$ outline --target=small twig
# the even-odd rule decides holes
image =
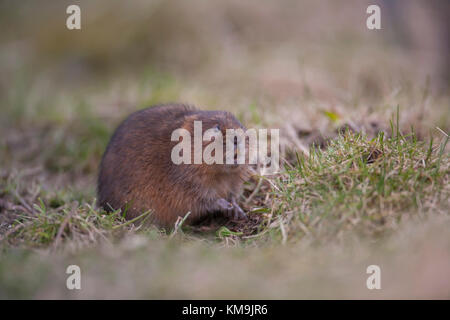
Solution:
[[[32,224],[33,222],[34,221],[29,221],[26,223],[21,223],[17,225],[11,229],[6,232],[3,236],[0,236],[0,243],[7,239],[10,235],[14,233],[20,229],[24,227],[26,227]]]
[[[449,137],[450,136],[441,129],[442,128],[437,127],[436,128],[436,129],[446,136],[448,139]]]
[[[148,215],[153,212],[150,209],[142,214],[130,220],[125,223],[118,225],[112,227],[113,230],[129,225],[143,217]]]
[[[271,186],[279,192],[281,192],[281,190],[269,179],[266,180],[271,184]]]
[[[282,234],[282,245],[285,245],[287,241],[287,234],[285,228],[285,227],[281,218],[280,217],[279,222],[280,230]]]
[[[246,204],[247,205],[259,191],[260,188],[262,184],[263,178],[261,177],[260,176],[257,184],[255,188],[246,200],[245,200],[244,204]]]
[[[69,213],[65,218],[59,228],[55,239],[53,248],[55,249],[58,247],[62,234],[68,223],[70,219],[76,211],[78,204],[79,203],[75,202],[72,207],[71,211]]]
[[[15,191],[14,189],[14,194],[15,196],[26,210],[33,215],[34,211],[25,201],[19,194],[16,189]]]
[[[174,230],[173,231],[169,237],[169,239],[173,238],[178,231],[181,227],[187,218],[191,213],[190,210],[183,218],[179,217],[175,224]]]

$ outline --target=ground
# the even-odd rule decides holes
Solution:
[[[367,4],[360,0],[344,5],[329,1],[288,2],[290,7],[255,1],[225,1],[221,4],[137,1],[133,7],[117,1],[82,5],[83,23],[81,31],[69,31],[64,26],[66,2],[57,3],[43,2],[38,9],[32,2],[1,2],[0,103],[0,298],[290,298],[450,298],[449,134],[450,116],[448,83],[441,79],[438,56],[427,59],[418,51],[400,43],[389,31],[395,27],[384,19],[384,31],[369,31],[365,26]],[[96,206],[96,178],[100,158],[115,127],[131,112],[151,105],[174,101],[194,104],[203,109],[232,111],[248,128],[279,128],[281,133],[282,169],[278,175],[256,176],[246,183],[240,202],[250,220],[239,223],[216,219],[195,227],[180,225],[173,229],[144,228],[122,218],[120,212],[107,213]],[[66,267],[75,264],[82,268],[82,290],[66,289]],[[367,266],[378,265],[381,269],[381,290],[367,290]]]

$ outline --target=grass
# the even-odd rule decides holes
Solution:
[[[358,1],[349,7],[328,3],[328,7],[309,1],[286,5],[224,2],[218,5],[194,0],[188,6],[182,2],[136,3],[137,9],[112,1],[106,6],[84,5],[83,31],[69,36],[61,25],[62,4],[40,4],[38,17],[10,3],[3,4],[5,17],[0,23],[3,27],[0,61],[0,284],[0,298],[291,298],[449,298],[450,240],[448,231],[450,224],[449,91],[441,88],[431,67],[436,60],[419,58],[383,33],[369,33],[357,26],[365,5]],[[193,103],[203,108],[231,110],[248,128],[280,128],[283,165],[280,174],[248,180],[239,203],[250,217],[244,224],[217,219],[198,226],[185,226],[181,218],[172,231],[138,225],[152,213],[146,212],[135,221],[126,221],[120,211],[108,213],[96,207],[96,175],[101,156],[116,125],[130,113],[153,104],[175,101]],[[79,264],[82,274],[82,291],[69,291],[65,286],[67,265]],[[367,265],[380,265],[382,274],[382,291],[366,290]],[[118,21],[111,26],[103,21]]]
[[[251,215],[261,217],[257,233],[244,234],[238,225],[235,230],[224,227],[218,231],[216,241],[220,242],[229,237],[237,239],[241,236],[255,238],[271,233],[270,242],[301,241],[304,235],[320,242],[334,241],[353,229],[366,236],[372,236],[394,230],[405,216],[411,218],[417,215],[425,218],[434,208],[431,204],[444,202],[448,198],[449,158],[445,152],[448,136],[438,144],[417,141],[413,133],[405,136],[394,128],[395,136],[387,137],[382,133],[372,139],[349,130],[330,141],[325,149],[312,147],[308,156],[296,154],[295,158],[285,162],[283,172],[273,177],[264,177],[266,198],[262,204],[257,196],[252,202],[244,201],[251,209]],[[16,219],[2,240],[16,245],[20,244],[32,247],[44,247],[65,241],[74,243],[81,247],[104,240],[110,241],[115,238],[117,229],[135,230],[131,224],[125,222],[120,212],[107,213],[95,208],[95,199],[89,203],[73,194],[47,193],[38,188],[26,199],[22,197],[29,184],[19,175],[3,176],[1,193],[10,206],[20,209]],[[89,156],[96,156],[90,147],[97,146],[96,139],[90,139]],[[54,151],[66,158],[66,153],[61,151],[59,140]],[[72,160],[83,161],[84,156],[71,155]],[[96,133],[103,137],[103,130]],[[77,149],[83,146],[82,140]]]
[[[404,216],[413,217],[414,213],[424,216],[429,215],[431,203],[439,203],[448,198],[448,180],[449,176],[448,157],[444,152],[448,137],[436,146],[417,141],[413,134],[405,137],[400,134],[391,138],[385,138],[382,133],[370,141],[367,137],[347,131],[343,136],[331,141],[326,150],[312,149],[309,157],[297,157],[297,163],[287,166],[285,174],[278,178],[274,183],[277,187],[274,193],[274,211],[289,221],[290,229],[301,234],[308,234],[319,240],[336,238],[349,229],[355,229],[366,235],[370,235],[396,228]],[[442,166],[442,158],[447,165]]]

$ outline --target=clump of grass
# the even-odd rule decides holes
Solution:
[[[265,218],[257,219],[259,227],[248,233],[244,225],[221,225],[216,233],[216,240],[227,243],[232,237],[233,241],[241,239],[262,244],[268,239],[275,244],[278,238],[282,243],[300,241],[306,237],[313,241],[324,242],[339,239],[353,231],[373,239],[377,236],[393,230],[405,219],[425,219],[428,215],[447,212],[444,207],[449,195],[449,155],[445,152],[448,136],[437,145],[432,140],[428,143],[415,139],[414,133],[405,136],[398,132],[387,139],[382,132],[374,140],[348,130],[336,139],[330,141],[326,149],[312,148],[308,156],[298,155],[295,162],[286,162],[285,169],[280,175],[270,180],[271,191],[266,186],[260,190],[266,200],[262,209],[249,210],[249,223],[254,223],[256,216]],[[103,240],[110,241],[128,232],[136,232],[136,225],[124,219],[121,211],[109,213],[95,208],[95,199],[88,204],[85,197],[71,197],[61,192],[54,193],[32,188],[40,184],[29,183],[26,190],[21,189],[20,178],[9,179],[2,190],[4,200],[13,203],[9,206],[15,217],[2,238],[11,244],[33,247],[57,247],[64,242],[80,247]],[[260,208],[262,195],[258,194],[246,207],[251,209],[256,200]],[[150,213],[144,213],[137,223],[146,219]],[[264,234],[270,238],[259,237]]]
[[[134,228],[126,222],[119,212],[108,213],[101,210],[94,209],[94,205],[86,203],[80,205],[76,202],[65,205],[57,209],[51,209],[39,198],[39,205],[35,204],[33,214],[18,214],[16,219],[2,237],[1,241],[7,241],[10,245],[43,248],[51,246],[56,248],[64,242],[69,243],[70,246],[74,246],[80,248],[90,244],[94,244],[103,240],[110,241],[125,231],[129,231]]]
[[[0,243],[7,244],[11,246],[21,246],[35,248],[58,248],[65,243],[74,248],[78,248],[104,241],[110,242],[121,237],[127,233],[132,232],[140,228],[132,222],[143,222],[150,216],[151,212],[146,212],[131,221],[125,221],[124,213],[120,211],[107,212],[96,207],[94,198],[91,203],[84,201],[80,203],[76,200],[64,194],[49,192],[40,188],[34,190],[37,184],[32,182],[26,185],[22,181],[24,177],[17,175],[2,177],[0,192],[2,196],[2,203],[0,204],[5,211],[3,215],[2,227],[3,231],[0,237]],[[8,216],[9,221],[5,221]]]
[[[307,236],[320,242],[340,238],[350,229],[367,236],[375,236],[394,229],[403,219],[424,218],[433,212],[448,212],[443,208],[449,195],[449,155],[445,153],[448,136],[438,145],[417,141],[413,133],[405,136],[398,132],[393,137],[385,138],[382,132],[372,140],[363,135],[348,131],[331,141],[328,147],[323,150],[312,148],[309,156],[297,156],[297,161],[286,165],[286,171],[273,181],[273,219],[278,218],[279,223],[271,225],[278,228],[281,239],[295,241]]]

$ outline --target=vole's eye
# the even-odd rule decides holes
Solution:
[[[213,129],[217,131],[221,131],[220,125],[218,124],[214,126]]]

